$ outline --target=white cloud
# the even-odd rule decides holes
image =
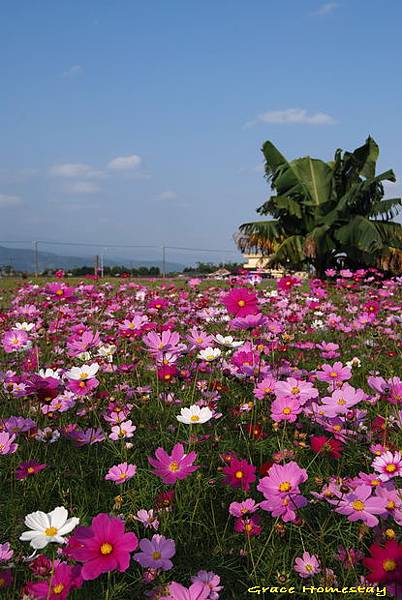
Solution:
[[[123,156],[114,158],[108,163],[107,168],[114,170],[133,170],[138,168],[142,164],[142,159],[139,155],[133,154],[134,155]]]
[[[101,170],[95,169],[89,165],[82,163],[64,163],[51,166],[49,171],[51,175],[56,177],[71,178],[82,178],[84,177],[89,179],[100,178],[104,176],[104,172]]]
[[[97,184],[90,181],[77,181],[72,183],[72,184],[68,186],[67,191],[74,193],[85,194],[92,194],[100,191],[100,187]]]
[[[340,6],[337,2],[329,2],[320,6],[320,7],[314,14],[318,15],[319,16],[324,16],[333,12]]]
[[[268,111],[257,116],[256,120],[247,123],[248,127],[257,123],[286,124],[297,124],[320,125],[328,125],[333,124],[336,122],[334,118],[328,114],[323,112],[319,112],[308,114],[307,110],[299,108],[291,108],[289,109]]]
[[[73,178],[86,176],[92,169],[89,165],[80,163],[66,163],[54,165],[50,169],[50,174],[54,176],[69,178]]]
[[[0,194],[0,207],[16,206],[21,204],[22,202],[20,197],[19,196],[3,194]]]
[[[68,78],[75,78],[81,76],[83,72],[83,69],[81,65],[73,65],[63,72],[63,77]]]
[[[177,193],[176,193],[173,191],[168,190],[163,192],[158,195],[158,199],[161,200],[174,200],[178,198]]]

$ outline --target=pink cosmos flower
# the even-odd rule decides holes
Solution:
[[[136,534],[125,532],[125,527],[122,521],[105,513],[100,513],[93,519],[90,527],[79,527],[70,539],[68,549],[73,559],[84,564],[81,573],[83,580],[90,580],[95,579],[103,573],[116,570],[123,572],[127,570],[130,562],[130,553],[138,547],[138,540]]]
[[[46,468],[48,466],[45,464],[41,464],[34,460],[32,460],[22,463],[17,467],[15,476],[17,480],[22,480],[35,474]]]
[[[287,381],[277,381],[274,390],[277,398],[289,397],[297,399],[300,404],[305,404],[310,399],[318,397],[319,393],[312,383],[290,377],[285,380]]]
[[[186,588],[182,585],[176,582],[172,582],[169,586],[169,596],[164,596],[159,600],[208,600],[209,596],[210,588],[201,581],[197,581],[190,586],[190,588]]]
[[[367,396],[362,389],[356,389],[347,383],[344,383],[341,387],[335,390],[330,397],[326,397],[322,398],[324,414],[329,417],[334,417],[340,414],[345,414],[354,406],[367,398]]]
[[[223,472],[226,476],[223,481],[235,488],[239,487],[247,492],[250,488],[250,484],[256,480],[256,467],[250,464],[245,460],[240,460],[234,457],[229,464],[223,468]]]
[[[234,288],[222,296],[222,301],[229,313],[237,317],[244,317],[251,314],[255,314],[259,313],[257,295],[246,288]]]
[[[249,537],[253,537],[257,536],[261,533],[262,529],[260,525],[260,517],[257,515],[251,515],[235,519],[234,530],[238,533],[245,533]]]
[[[98,387],[99,381],[95,378],[91,378],[89,379],[76,380],[70,379],[67,385],[68,389],[75,394],[81,396],[87,395]]]
[[[13,441],[17,438],[15,434],[10,435],[9,433],[4,431],[0,431],[0,455],[5,455],[15,453],[19,445]]]
[[[275,464],[268,470],[268,476],[261,479],[256,489],[262,493],[267,500],[274,496],[279,496],[284,497],[289,495],[298,494],[300,491],[298,486],[308,480],[307,470],[301,469],[296,462],[292,461],[284,465],[279,465]]]
[[[10,547],[10,543],[8,542],[3,543],[5,544],[0,544],[0,561],[5,562],[11,560],[14,554],[14,552]]]
[[[27,332],[24,330],[14,330],[14,329],[4,333],[1,340],[2,342],[3,348],[6,353],[10,353],[15,351],[19,351],[23,350],[27,347],[29,338]]]
[[[220,584],[220,577],[211,571],[200,570],[196,576],[191,576],[191,582],[194,583],[201,582],[208,586],[210,591],[207,600],[219,600],[219,595],[223,588]]]
[[[354,491],[341,498],[335,511],[348,517],[348,521],[354,521],[361,520],[369,527],[375,527],[379,522],[378,518],[374,515],[382,515],[386,514],[386,502],[383,498],[376,496],[371,496],[372,488],[367,485],[362,485],[357,487]]]
[[[148,349],[152,353],[165,352],[178,350],[178,346],[180,338],[179,333],[170,331],[171,330],[166,330],[160,335],[153,331],[149,332],[142,338],[144,343]]]
[[[352,376],[352,372],[351,368],[344,366],[341,362],[337,361],[333,365],[327,364],[321,365],[321,371],[317,371],[316,374],[319,380],[333,384],[333,387],[345,381],[350,379]]]
[[[272,376],[268,375],[260,382],[256,386],[253,391],[255,397],[261,400],[265,399],[268,394],[274,393],[275,383],[276,385],[276,379]]]
[[[302,408],[298,399],[290,397],[280,397],[275,400],[271,405],[271,417],[273,421],[278,422],[283,421],[287,421],[292,423],[296,421],[298,416],[302,410]]]
[[[398,476],[402,476],[402,453],[398,451],[394,453],[388,451],[378,457],[376,457],[372,463],[372,466],[376,472],[380,473],[379,478],[383,481],[387,481],[392,478]]]
[[[80,573],[80,567],[67,565],[66,563],[60,563],[55,566],[54,571],[49,580],[44,580],[34,583],[30,581],[27,585],[27,590],[30,595],[40,600],[63,600],[67,599],[70,591],[81,587],[82,583],[82,579]]]
[[[297,278],[290,275],[287,275],[277,280],[277,288],[282,291],[286,292],[291,291],[292,288],[296,285],[300,285],[301,281]]]
[[[122,484],[126,481],[132,478],[136,473],[137,468],[135,464],[129,464],[126,462],[120,464],[112,466],[109,470],[105,477],[105,480],[109,480],[115,482],[117,486]]]
[[[136,426],[132,424],[132,420],[124,421],[117,425],[112,427],[112,433],[108,437],[115,441],[119,439],[132,438],[136,430]]]
[[[158,534],[154,534],[151,540],[145,538],[140,540],[139,547],[141,551],[134,555],[134,559],[144,568],[161,569],[165,571],[170,570],[173,566],[171,559],[175,554],[175,544],[173,540],[165,538],[163,535]]]
[[[301,578],[307,578],[312,576],[320,572],[320,563],[315,555],[310,555],[306,550],[301,557],[296,558],[295,563],[294,570],[298,573]]]
[[[295,522],[298,518],[296,511],[300,508],[302,508],[308,504],[308,500],[297,492],[296,494],[289,494],[285,496],[277,495],[272,496],[260,503],[260,508],[270,513],[274,518],[279,517],[285,522]]]
[[[229,506],[229,512],[232,516],[237,517],[242,517],[246,514],[254,513],[259,507],[259,505],[253,499],[249,498],[241,502],[232,502]]]
[[[184,454],[184,446],[178,442],[173,448],[170,456],[163,448],[159,447],[155,452],[155,458],[151,457],[148,457],[148,461],[154,469],[153,473],[162,479],[163,482],[167,484],[173,484],[178,480],[182,480],[184,479],[199,468],[198,466],[194,466],[193,464],[197,457],[197,453],[193,451],[188,454]]]
[[[153,528],[156,532],[159,527],[159,522],[157,518],[154,514],[153,508],[148,511],[144,509],[139,509],[134,517],[134,519],[140,522],[146,528]]]

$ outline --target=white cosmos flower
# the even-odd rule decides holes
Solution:
[[[23,330],[27,332],[31,331],[35,326],[35,324],[31,323],[24,322],[22,323],[17,322],[15,325],[14,329],[21,330]]]
[[[207,347],[207,348],[202,350],[198,353],[198,357],[205,361],[210,362],[211,362],[215,360],[221,356],[221,350],[218,348]]]
[[[60,379],[60,375],[59,370],[54,370],[50,368],[46,368],[48,369],[40,369],[38,373],[42,378],[49,378]]]
[[[357,357],[353,357],[351,360],[346,362],[345,365],[349,367],[350,368],[357,368],[361,367],[361,360]]]
[[[215,337],[216,341],[220,344],[227,347],[232,348],[236,348],[244,344],[244,342],[242,341],[234,341],[234,340],[232,336],[222,336],[221,334],[217,334]]]
[[[180,414],[175,418],[179,421],[185,424],[193,424],[197,423],[201,424],[209,421],[212,417],[212,411],[207,407],[201,407],[197,405],[193,405],[188,408],[182,408]]]
[[[75,517],[68,519],[68,511],[63,507],[57,507],[48,514],[41,511],[37,511],[29,514],[25,517],[25,524],[30,530],[23,532],[19,539],[23,541],[30,541],[30,545],[36,550],[45,548],[49,543],[53,542],[62,544],[65,543],[64,537],[72,531],[79,523],[79,519]]]
[[[80,367],[72,367],[68,372],[67,370],[66,375],[69,379],[78,380],[85,380],[90,379],[95,376],[99,369],[99,366],[96,362],[91,365],[84,364]]]

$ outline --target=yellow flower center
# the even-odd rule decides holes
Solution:
[[[158,551],[154,551],[152,554],[153,561],[154,560],[159,560],[161,557],[161,553]]]
[[[201,418],[197,415],[192,415],[190,419],[193,422],[198,422],[200,419]]]
[[[357,500],[352,503],[352,507],[357,511],[360,511],[364,510],[365,506],[364,502],[360,501],[362,500]]]
[[[388,572],[390,571],[394,571],[396,568],[396,561],[392,560],[393,559],[390,559],[383,561],[383,569]]]
[[[54,594],[61,594],[64,589],[64,586],[61,582],[54,587],[53,588],[52,590]]]
[[[2,588],[5,584],[6,582],[4,578],[0,577],[0,588]]]
[[[346,403],[346,401],[342,398],[340,398],[337,402],[338,405],[345,405]]]
[[[243,472],[239,470],[240,471],[236,471],[235,476],[236,479],[242,479],[244,475],[244,473]]]
[[[289,407],[285,407],[282,412],[283,414],[287,415],[291,413],[291,409]]]
[[[300,388],[296,386],[293,386],[291,389],[292,394],[299,394],[300,392]]]
[[[389,539],[394,539],[396,536],[395,531],[393,529],[389,528],[385,530],[385,536]]]
[[[336,373],[338,372],[333,371],[332,370],[329,374],[330,377],[335,378],[336,378],[338,374]]]
[[[100,551],[102,555],[109,555],[113,550],[113,546],[109,543],[103,543],[100,548]]]
[[[27,472],[29,474],[33,474],[35,471],[36,470],[32,467],[28,467]]]
[[[286,492],[290,490],[291,488],[292,487],[290,482],[286,481],[281,483],[280,483],[279,487],[279,491],[284,492]]]
[[[238,306],[240,307],[244,307],[246,303],[244,300],[239,300],[238,302]]]
[[[81,372],[80,375],[80,379],[87,379],[88,377],[88,373],[84,372]]]
[[[268,387],[267,387],[262,390],[266,393],[270,393],[272,392],[272,388]]]
[[[314,568],[312,565],[308,564],[305,567],[306,571],[311,572],[315,569]]]
[[[203,341],[203,338],[199,337],[195,339],[196,343],[200,344],[203,343],[204,339]]]
[[[177,472],[179,469],[179,465],[176,461],[172,461],[169,466],[169,470],[173,472]]]
[[[395,464],[391,463],[386,466],[385,469],[387,472],[391,473],[395,472],[397,468]]]
[[[251,532],[252,528],[253,530],[253,525],[250,523],[246,523],[248,524],[245,524],[244,528],[246,532]]]
[[[51,537],[57,534],[58,529],[54,527],[50,527],[45,529],[45,535],[49,537]]]
[[[374,479],[370,481],[370,485],[373,486],[377,486],[381,485],[381,481],[377,479]]]
[[[118,477],[120,480],[125,479],[126,477],[126,473],[120,473]]]
[[[397,507],[396,506],[395,502],[391,500],[387,503],[386,508],[389,510],[393,510]]]
[[[60,296],[63,295],[63,290],[59,289],[56,291],[56,295]]]

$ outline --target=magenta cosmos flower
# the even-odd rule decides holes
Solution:
[[[278,422],[283,421],[287,421],[292,423],[296,421],[297,417],[302,410],[299,400],[297,398],[287,397],[282,397],[276,399],[271,405],[271,416],[272,420]]]
[[[137,467],[133,464],[129,464],[125,462],[111,467],[105,477],[105,480],[109,480],[114,482],[118,485],[122,484],[126,481],[132,478],[136,473]]]
[[[196,452],[192,451],[188,455],[184,453],[184,446],[178,442],[173,448],[171,455],[168,454],[163,448],[159,447],[155,452],[155,458],[151,457],[148,457],[148,461],[154,469],[153,473],[162,479],[163,482],[167,484],[173,484],[178,480],[182,480],[200,467],[192,465],[197,457]]]
[[[202,582],[198,581],[189,586],[191,587],[187,588],[180,584],[176,582],[172,582],[169,586],[169,596],[163,596],[160,600],[209,600],[210,596],[210,588]]]
[[[339,504],[335,511],[348,517],[349,521],[353,522],[361,519],[368,527],[375,527],[379,522],[378,518],[374,515],[386,515],[386,500],[380,497],[371,495],[372,491],[371,487],[367,485],[362,485],[357,487],[354,491],[348,494],[338,502]]]
[[[27,585],[27,590],[30,595],[40,600],[67,600],[70,590],[80,588],[82,584],[82,579],[80,573],[80,567],[76,566],[74,567],[60,562],[55,568],[53,573],[49,580],[44,580],[33,583],[31,581]]]
[[[32,460],[22,463],[17,467],[15,476],[17,480],[21,480],[33,475],[39,472],[44,469],[48,465],[39,463],[34,460]]]
[[[103,573],[115,570],[122,572],[127,570],[130,560],[130,553],[138,547],[138,537],[133,533],[126,533],[124,524],[120,519],[112,517],[105,513],[101,513],[93,518],[91,526],[78,528],[70,540],[68,548],[73,559],[84,564],[81,573],[83,580],[93,580]]]
[[[222,301],[229,313],[237,317],[244,317],[250,314],[257,314],[259,311],[257,297],[255,293],[251,292],[246,288],[234,288],[222,297]]]
[[[387,481],[392,478],[398,476],[402,476],[402,453],[398,451],[394,453],[388,451],[373,460],[372,466],[376,472],[380,473],[379,478],[382,481]]]
[[[170,559],[175,555],[175,544],[173,540],[165,538],[164,535],[154,534],[151,540],[145,538],[140,541],[139,546],[141,552],[135,554],[134,558],[143,568],[161,569],[165,571],[170,569],[174,566]]]
[[[250,464],[245,460],[240,460],[234,457],[229,464],[223,468],[223,472],[226,476],[223,481],[235,488],[240,488],[246,491],[250,489],[250,484],[256,480],[256,467]]]
[[[306,550],[301,557],[296,558],[295,562],[294,569],[299,574],[301,578],[307,578],[312,576],[320,572],[320,563],[315,555],[310,555]]]

